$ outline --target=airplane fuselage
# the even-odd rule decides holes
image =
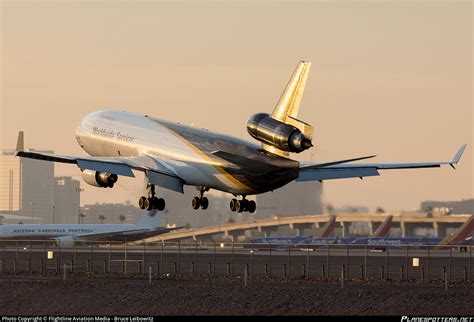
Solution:
[[[237,138],[203,129],[193,127],[127,112],[115,110],[101,110],[89,114],[84,117],[76,131],[76,139],[82,148],[91,156],[102,157],[130,157],[142,155],[148,155],[157,157],[173,167],[173,171],[180,177],[185,179],[186,185],[202,186],[239,195],[249,195],[277,189],[298,177],[299,162],[264,152],[259,146]],[[218,150],[234,155],[241,156],[256,162],[230,162],[214,154]]]
[[[111,232],[136,229],[138,227],[134,224],[59,224],[13,224],[9,225],[0,226],[0,239],[8,239],[12,238],[17,239],[50,239],[68,236],[75,236],[85,234],[89,234]]]

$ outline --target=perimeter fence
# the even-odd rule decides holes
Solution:
[[[172,276],[205,276],[214,277],[223,276],[232,277],[239,276],[277,278],[365,279],[430,281],[437,280],[460,281],[472,282],[472,245],[455,246],[397,245],[300,245],[200,242],[163,242],[153,243],[77,242],[66,247],[61,243],[50,241],[0,240],[0,274],[42,274],[46,275],[66,272],[135,275]]]

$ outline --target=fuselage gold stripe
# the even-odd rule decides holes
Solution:
[[[241,189],[244,189],[250,192],[252,191],[252,189],[248,187],[226,171],[220,166],[213,164],[213,160],[203,152],[186,139],[177,133],[173,130],[163,125],[171,133],[181,141],[184,143],[194,151],[204,158],[206,160],[210,162],[208,163],[212,166],[222,174],[231,182]]]

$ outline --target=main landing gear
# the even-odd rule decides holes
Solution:
[[[243,212],[247,212],[254,213],[256,210],[256,205],[255,201],[251,200],[246,200],[244,195],[241,200],[233,199],[230,202],[230,209],[234,212],[239,212],[239,213]]]
[[[149,211],[155,209],[159,210],[160,211],[164,210],[165,206],[165,200],[161,198],[156,197],[155,194],[155,185],[151,184],[148,184],[147,191],[148,189],[148,198],[144,196],[142,196],[139,200],[139,205],[140,209],[145,209]]]
[[[209,188],[200,186],[198,186],[195,188],[199,191],[200,195],[199,197],[194,197],[192,201],[192,208],[196,210],[200,208],[204,210],[208,208],[209,204],[209,202],[208,198],[204,197],[204,193],[210,190]]]

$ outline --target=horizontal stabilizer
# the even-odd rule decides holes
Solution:
[[[335,179],[355,178],[359,177],[378,176],[379,174],[376,168],[359,168],[355,169],[347,168],[348,169],[340,168],[334,168],[336,169],[328,168],[322,168],[318,169],[305,171],[300,172],[296,182],[313,181],[319,181]]]
[[[304,166],[300,167],[300,171],[312,170],[326,167],[340,164],[367,159],[375,157],[377,155],[373,155],[371,156],[361,157],[357,158],[342,160],[325,163],[315,164]]]

